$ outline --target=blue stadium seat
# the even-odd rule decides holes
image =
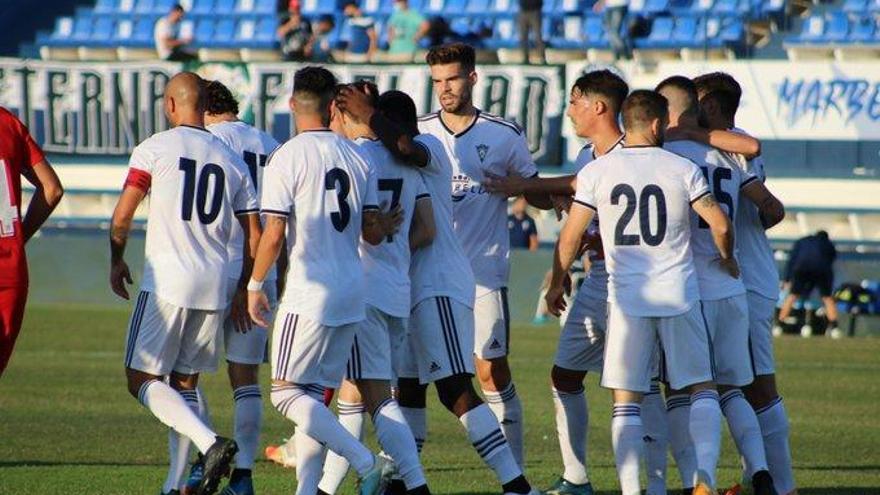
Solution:
[[[423,14],[428,15],[438,15],[443,13],[445,1],[443,0],[425,0],[423,4]]]
[[[467,4],[467,0],[445,0],[443,9],[446,16],[460,14],[464,12]]]
[[[629,12],[637,14],[648,15],[655,15],[666,11],[669,7],[669,0],[631,0],[629,8]]]
[[[80,44],[87,41],[90,37],[94,26],[94,18],[91,16],[80,16],[75,19],[73,31],[70,37],[70,41],[74,44]]]
[[[117,12],[118,2],[115,0],[97,0],[95,4],[94,11],[97,14],[112,14]]]
[[[45,41],[47,45],[56,46],[61,46],[70,45],[75,25],[74,19],[70,17],[61,17],[56,19],[54,31],[51,34]]]
[[[493,26],[493,33],[491,38],[484,41],[485,46],[490,49],[509,48],[513,48],[517,47],[519,43],[517,34],[515,17],[510,16],[497,19]]]
[[[842,7],[844,11],[848,12],[857,13],[863,13],[867,11],[868,4],[868,0],[845,0]]]
[[[677,43],[683,46],[690,46],[697,39],[698,19],[695,17],[690,16],[686,17],[679,17],[676,19],[675,26],[672,33],[672,40]]]
[[[216,14],[230,14],[234,12],[236,0],[215,0],[215,3],[213,13]]]
[[[154,41],[153,36],[156,19],[154,18],[143,17],[136,21],[133,30],[133,34],[131,40],[136,45],[145,45],[154,46]]]
[[[276,4],[276,0],[238,0],[236,6],[236,12],[243,14],[272,14],[275,12]]]
[[[585,16],[583,23],[583,37],[587,48],[605,48],[609,46],[606,32],[604,28],[603,19],[597,15]]]
[[[197,16],[204,16],[213,14],[214,4],[214,0],[193,0],[192,7],[190,10],[190,14]]]
[[[848,16],[845,12],[840,11],[830,13],[826,25],[824,39],[829,42],[836,43],[846,41],[849,33],[849,20]]]
[[[855,43],[871,43],[875,41],[876,23],[872,16],[866,15],[861,17],[854,23],[849,35],[849,41]]]
[[[94,24],[92,28],[91,34],[87,44],[95,46],[105,46],[112,45],[111,41],[115,31],[116,24],[113,16],[96,16]]]
[[[825,20],[822,16],[814,15],[806,19],[802,26],[801,32],[788,41],[799,43],[819,43],[824,41],[826,25]]]
[[[672,46],[672,38],[675,22],[672,17],[656,17],[653,21],[649,35],[645,38],[635,40],[635,46],[639,48],[668,48]]]
[[[577,15],[566,15],[564,17],[554,20],[550,26],[551,35],[550,40],[550,44],[556,48],[563,49],[571,49],[575,50],[584,48],[584,17]]]
[[[206,17],[198,20],[196,23],[193,35],[194,44],[198,46],[204,46],[210,44],[213,39],[214,35],[215,22],[213,18]]]
[[[497,15],[505,16],[517,13],[519,9],[519,5],[518,0],[493,0],[492,3],[491,12]],[[425,0],[426,4],[431,1],[432,0]]]
[[[544,16],[549,16],[554,14],[561,10],[561,0],[544,0],[542,6],[542,12]]]
[[[178,0],[156,0],[154,6],[154,13],[162,15],[166,15],[170,11],[172,7],[178,3]]]
[[[704,13],[710,11],[714,6],[716,0],[693,0],[689,10],[693,13]]]
[[[136,15],[148,15],[154,13],[155,1],[153,0],[136,0],[134,11]]]
[[[468,0],[467,5],[466,11],[469,13],[483,15],[487,14],[490,10],[491,2],[490,0]]]
[[[582,14],[591,11],[590,7],[593,3],[591,1],[589,5],[583,0],[558,0],[556,7],[558,11],[565,13],[578,13]]]

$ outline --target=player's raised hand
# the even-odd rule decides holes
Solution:
[[[128,266],[123,259],[115,262],[111,263],[110,278],[110,285],[113,292],[120,297],[126,300],[131,299],[125,284],[132,284],[133,282]]]
[[[398,232],[404,218],[404,213],[400,205],[395,205],[395,207],[385,211],[386,204],[384,202],[381,206],[382,211],[379,216],[379,221],[383,231],[386,236],[393,236]]]
[[[363,91],[369,91],[369,89],[361,90],[350,85],[341,89],[336,98],[336,105],[341,111],[350,115],[361,122],[368,122],[375,111],[370,99],[379,95],[369,95]]]
[[[510,176],[506,177],[493,174],[486,172],[482,184],[485,189],[491,193],[504,195],[508,197],[518,196],[524,193],[525,183],[528,179],[516,176]]]
[[[247,291],[242,288],[238,288],[233,297],[231,304],[230,318],[232,319],[235,330],[240,333],[246,333],[251,330],[252,327],[251,320],[248,313],[248,302]]]
[[[266,317],[270,312],[270,308],[267,296],[264,291],[260,290],[258,291],[247,291],[247,311],[252,321],[258,325],[267,328],[269,327],[269,323]]]
[[[566,292],[565,288],[562,286],[550,286],[545,296],[545,300],[549,311],[554,316],[559,317],[566,307],[566,304],[564,296]]]
[[[573,202],[573,197],[566,195],[558,195],[550,194],[550,200],[557,217],[557,220],[562,220],[563,216],[563,213],[567,213],[570,209]]]

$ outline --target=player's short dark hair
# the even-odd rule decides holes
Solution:
[[[231,113],[237,115],[239,112],[239,106],[238,102],[230,90],[224,84],[216,80],[211,81],[206,81],[204,88],[206,103],[206,111],[213,115],[218,115],[226,113]]]
[[[681,92],[684,97],[684,101],[678,102],[676,97],[676,103],[682,103],[683,108],[677,109],[683,112],[687,112],[691,111],[696,112],[698,108],[698,99],[696,86],[692,80],[684,76],[676,75],[667,78],[662,81],[656,86],[655,91],[659,93],[666,88],[672,88]]]
[[[324,22],[329,23],[331,27],[335,27],[335,18],[333,15],[329,14],[323,14],[317,19],[318,23],[322,23]]]
[[[325,125],[329,123],[329,111],[330,105],[336,93],[337,79],[328,69],[318,66],[307,66],[296,71],[294,75],[293,96],[298,103],[310,106],[310,110],[320,114],[325,122]]]
[[[740,96],[732,92],[724,90],[714,90],[704,95],[700,100],[701,103],[710,101],[715,102],[723,115],[731,119],[736,113],[740,100]]]
[[[357,90],[363,92],[369,96],[371,105],[374,107],[377,105],[378,101],[379,90],[377,86],[374,82],[367,80],[358,80],[350,85]]]
[[[582,75],[577,79],[572,87],[572,91],[576,90],[583,95],[598,95],[606,99],[615,113],[620,111],[623,102],[627,96],[629,88],[627,84],[621,77],[609,70],[604,69],[589,72]]]
[[[621,114],[625,130],[630,131],[630,130],[641,129],[649,125],[656,119],[664,120],[668,118],[668,101],[664,96],[654,91],[648,90],[635,90],[627,97],[622,106]]]
[[[470,45],[460,42],[454,42],[431,48],[426,56],[426,61],[429,66],[458,63],[468,72],[475,71],[476,57],[474,48]]]
[[[171,7],[170,11],[175,11],[183,13],[185,12],[185,11],[184,7],[180,4],[179,3],[175,4]]]
[[[413,136],[418,135],[418,120],[416,106],[414,102],[410,96],[402,91],[394,90],[390,90],[380,95],[378,99],[376,108],[380,113],[388,119],[404,127],[407,133]]]
[[[728,116],[732,117],[738,108],[742,97],[742,87],[733,76],[727,73],[718,71],[720,72],[713,72],[701,75],[693,79],[697,89],[698,94],[704,96],[715,91],[725,91],[729,92],[734,96],[735,104],[734,108],[730,112]]]

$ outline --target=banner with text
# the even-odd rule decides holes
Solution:
[[[33,135],[46,151],[62,153],[124,155],[145,138],[168,127],[163,112],[162,93],[166,82],[183,67],[174,63],[59,63],[13,59],[0,59],[0,104],[16,112],[31,129]],[[525,128],[529,146],[536,160],[542,164],[558,164],[562,158],[560,142],[565,93],[564,74],[560,66],[488,66],[479,67],[478,85],[474,88],[474,101],[478,108],[516,122]],[[221,80],[235,92],[241,101],[242,118],[284,140],[295,132],[288,104],[296,63],[232,64],[208,63],[190,67],[207,78]],[[438,107],[427,67],[420,65],[350,65],[328,66],[341,81],[373,80],[381,90],[400,89],[412,96],[421,114]]]
[[[696,62],[662,61],[655,72],[647,73],[633,65],[622,66],[620,71],[630,84],[631,89],[651,88],[668,76],[683,75],[691,77],[708,72],[721,71],[729,73],[739,81],[743,90],[741,106],[737,116],[737,124],[760,139],[797,140],[880,140],[880,63],[819,61],[776,61]],[[583,71],[601,68],[579,62],[567,64],[567,79],[570,86]],[[566,155],[571,161],[576,155],[580,142],[566,125],[565,136],[571,138]]]

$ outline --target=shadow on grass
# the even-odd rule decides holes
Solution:
[[[93,467],[97,466],[104,467],[148,467],[163,466],[167,467],[167,463],[157,462],[116,462],[94,461],[77,462],[75,461],[47,461],[21,460],[19,461],[0,461],[0,468],[31,467]]]

